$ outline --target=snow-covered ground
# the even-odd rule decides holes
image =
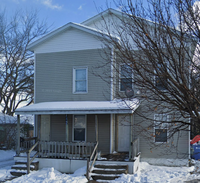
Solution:
[[[171,183],[175,183],[187,181],[196,179],[200,179],[200,161],[196,161],[195,166],[191,167],[176,167],[156,166],[150,165],[145,162],[141,162],[139,171],[135,175],[126,174],[128,175],[122,174],[121,177],[111,182],[122,183],[127,183],[131,182],[140,183],[166,183],[170,182]],[[71,183],[86,183],[87,181],[84,175],[87,167],[83,167],[75,172],[74,174],[63,174],[59,172],[53,168],[45,168],[41,170],[31,172],[29,175],[25,175],[7,182],[18,183],[62,183],[66,182]],[[11,165],[14,164],[13,157],[15,153],[14,151],[6,151],[0,150],[0,182],[6,178],[11,177],[10,173],[11,169]],[[11,163],[10,164],[9,166],[5,166],[5,162]],[[193,172],[192,174],[189,172]]]

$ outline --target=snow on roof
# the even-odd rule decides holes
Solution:
[[[17,109],[15,113],[18,114],[104,114],[119,113],[123,114],[128,113],[132,113],[136,110],[139,105],[139,100],[135,98],[135,99],[123,101],[122,100],[104,101],[72,101],[52,102],[45,102],[33,104],[29,106],[24,107]]]
[[[16,124],[17,122],[17,116],[11,116],[0,112],[0,124]],[[22,116],[21,119],[21,123],[28,123],[32,124],[34,123],[33,116],[31,115],[27,116]]]

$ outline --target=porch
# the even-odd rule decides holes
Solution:
[[[119,152],[125,152],[129,155],[126,161],[133,165],[136,160],[135,157],[139,151],[139,140],[135,137],[134,130],[134,121],[133,114],[139,105],[139,102],[136,98],[126,104],[123,100],[119,102],[115,101],[110,101],[70,102],[49,102],[34,104],[30,106],[24,107],[16,110],[16,114],[18,115],[18,128],[20,126],[20,115],[32,114],[35,115],[35,134],[36,138],[27,140],[27,139],[20,143],[20,127],[18,129],[17,138],[18,143],[16,160],[21,159],[27,159],[27,164],[29,167],[34,158],[43,163],[39,165],[39,169],[46,167],[53,167],[62,172],[66,172],[71,173],[76,170],[76,169],[87,165],[89,173],[97,160],[106,163],[106,159],[101,159],[99,155],[111,154],[116,151]],[[134,168],[130,164],[129,173],[134,173]],[[26,153],[24,157],[21,156],[22,152]],[[33,156],[31,152],[35,152]]]
[[[39,162],[39,169],[49,167],[53,167],[62,172],[68,173],[72,173],[79,168],[84,167],[82,166],[87,166],[88,175],[92,171],[92,167],[96,164],[115,164],[124,165],[124,162],[128,167],[128,173],[133,174],[137,170],[139,162],[139,138],[130,144],[131,148],[129,153],[118,153],[114,154],[104,155],[100,156],[98,149],[98,142],[94,143],[95,142],[84,143],[86,142],[78,142],[74,143],[72,142],[40,141],[35,138],[27,138],[29,139],[24,139],[24,141],[20,143],[20,152],[18,156],[15,156],[15,161],[27,162],[27,173],[31,172],[30,171],[30,166],[33,161]],[[109,158],[105,159],[105,156],[110,156],[119,158],[121,159],[117,159]],[[124,154],[127,154],[130,159],[125,158]]]

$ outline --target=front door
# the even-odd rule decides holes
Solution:
[[[118,115],[117,119],[118,125],[118,151],[121,152],[127,152],[129,151],[130,143],[130,134],[131,124],[130,115]]]

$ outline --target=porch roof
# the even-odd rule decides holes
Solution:
[[[72,101],[52,102],[45,102],[33,104],[32,105],[20,108],[15,111],[16,114],[109,114],[114,113],[119,114],[132,113],[138,108],[139,104],[139,100],[135,98],[133,98],[135,99],[122,101],[123,100],[103,101]]]

